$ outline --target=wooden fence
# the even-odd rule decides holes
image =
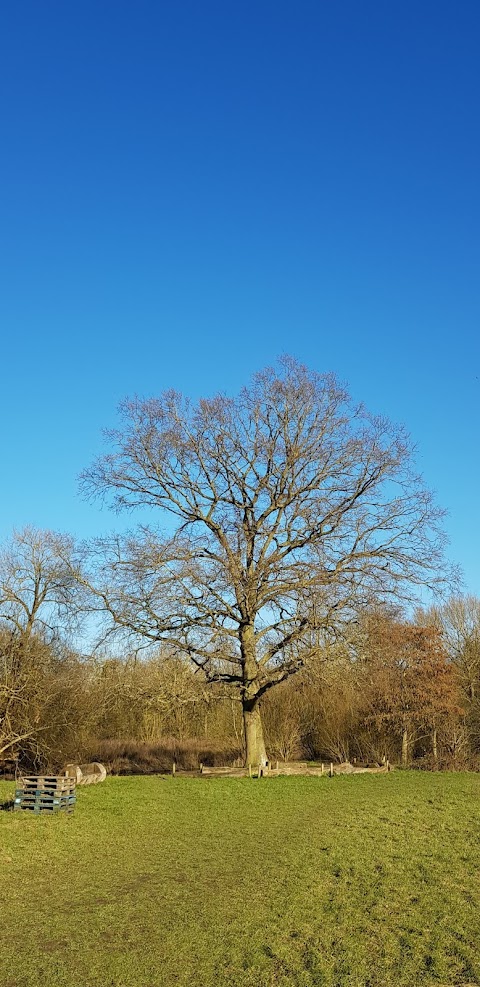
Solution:
[[[288,776],[298,776],[331,777],[344,774],[375,773],[386,773],[390,771],[391,767],[388,761],[381,765],[371,766],[353,765],[348,762],[340,763],[320,763],[268,761],[265,765],[231,766],[212,767],[200,764],[199,771],[178,772],[174,761],[172,768],[172,776],[176,777],[177,774],[195,776],[199,774],[203,777],[225,777],[238,778],[247,777],[254,778]]]

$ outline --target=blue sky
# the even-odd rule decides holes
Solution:
[[[404,0],[400,3],[311,0],[216,1],[86,0],[80,4],[26,2],[2,6],[0,20],[1,152],[0,270],[2,470],[0,489],[0,539],[27,523],[88,536],[112,528],[115,518],[77,496],[77,476],[101,448],[100,429],[115,422],[115,408],[124,395],[150,395],[172,386],[194,396],[238,389],[257,370],[287,351],[316,370],[333,370],[368,407],[406,425],[418,447],[418,460],[426,481],[449,512],[450,555],[464,567],[467,589],[480,594],[478,514],[480,393],[480,260],[479,5],[477,0]]]

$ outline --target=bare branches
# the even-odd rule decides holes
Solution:
[[[445,563],[441,513],[413,469],[411,445],[403,430],[351,404],[347,393],[332,375],[319,375],[284,357],[278,372],[269,367],[235,398],[218,395],[194,405],[173,391],[157,399],[125,401],[121,409],[121,427],[107,436],[111,450],[83,475],[85,494],[109,498],[114,508],[155,507],[176,527],[170,538],[146,528],[128,539],[95,543],[89,581],[100,607],[107,611],[117,626],[153,642],[170,639],[212,680],[236,683],[241,679],[244,693],[259,695],[317,656],[311,637],[350,621],[356,609],[368,606],[373,598],[410,597],[417,586],[447,586],[452,575]]]
[[[54,638],[61,626],[64,631],[74,622],[77,612],[76,604],[79,588],[70,564],[73,551],[73,540],[67,535],[27,527],[20,531],[15,531],[11,539],[0,549],[0,621],[7,624],[16,634],[25,639],[30,638],[35,631]]]

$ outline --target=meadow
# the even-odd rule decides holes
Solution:
[[[480,775],[395,772],[389,775],[326,778],[206,779],[148,777],[110,778],[101,786],[81,789],[73,816],[33,817],[25,813],[0,812],[0,982],[3,987],[209,987],[409,987],[480,984]],[[12,797],[14,785],[1,782],[0,804]]]

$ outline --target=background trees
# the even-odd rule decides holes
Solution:
[[[29,526],[13,533],[11,538],[0,550],[0,620],[5,629],[11,631],[18,640],[26,641],[35,633],[50,639],[60,636],[75,620],[78,614],[77,604],[80,587],[72,572],[70,561],[73,549],[73,540],[70,536],[48,531],[42,531]]]
[[[469,594],[462,596],[453,596],[440,607],[435,607],[418,617],[429,623],[434,624],[440,631],[450,659],[457,671],[462,695],[462,705],[464,712],[462,723],[458,723],[452,734],[451,741],[452,755],[467,750],[480,751],[480,600]]]
[[[72,550],[72,540],[67,536],[28,527],[13,535],[0,551],[0,757],[21,751],[24,757],[32,761],[45,759],[55,747],[65,748],[65,740],[73,727],[73,694],[75,690],[74,668],[76,661],[66,642],[67,628],[73,627],[78,611],[78,596],[81,589],[74,578],[67,560]],[[70,720],[64,713],[70,708]]]
[[[230,762],[241,755],[244,742],[240,702],[225,681],[212,682],[173,645],[160,644],[141,656],[110,650],[108,638],[102,651],[91,655],[76,653],[68,636],[79,601],[70,579],[72,565],[63,568],[71,542],[30,530],[14,537],[0,554],[6,562],[2,570],[2,619],[0,626],[0,758],[19,752],[24,767],[60,768],[71,759],[103,758],[117,771],[168,771],[173,760],[186,767],[197,767],[199,761]],[[293,677],[289,676],[265,694],[263,710],[268,754],[274,758],[306,757],[333,760],[379,761],[385,754],[394,763],[403,760],[454,767],[474,765],[478,744],[476,640],[478,600],[456,597],[434,611],[418,611],[413,621],[378,604],[358,615],[334,644],[318,633],[316,656]],[[228,664],[222,655],[216,659],[219,676]],[[60,546],[60,561],[52,552],[52,545]]]
[[[438,730],[441,723],[443,728],[448,720],[459,717],[461,713],[459,682],[455,667],[448,659],[440,631],[435,627],[417,625],[379,613],[371,615],[366,622],[364,644],[360,658],[365,684],[364,692],[370,711],[365,715],[382,730],[387,726],[387,733],[401,738],[401,759],[404,766],[408,764],[410,752],[415,741],[430,738],[433,761],[438,762]]]
[[[277,371],[265,369],[235,398],[202,399],[196,406],[172,391],[157,399],[125,401],[121,410],[121,428],[109,434],[110,451],[84,475],[84,488],[90,494],[110,498],[115,509],[156,508],[167,533],[149,526],[126,538],[97,542],[88,584],[117,627],[150,642],[168,641],[192,661],[210,682],[225,682],[235,689],[242,702],[247,761],[258,762],[266,758],[259,702],[270,689],[324,654],[324,648],[357,613],[377,598],[408,596],[416,585],[438,583],[443,544],[439,523],[441,515],[412,466],[410,445],[403,431],[355,406],[332,375],[317,375],[286,357]]]
[[[77,548],[69,536],[25,528],[0,549],[0,756],[19,750],[25,763],[56,766],[83,753],[93,757],[101,742],[162,746],[174,754],[179,744],[198,752],[207,744],[231,758],[243,753],[250,764],[278,756],[407,760],[428,752],[433,763],[470,757],[480,748],[480,608],[475,597],[453,597],[445,605],[410,615],[418,587],[446,585],[451,574],[444,562],[441,514],[413,469],[409,442],[401,430],[355,406],[333,376],[315,374],[286,357],[277,371],[266,369],[233,399],[222,395],[194,404],[170,391],[158,399],[124,402],[121,427],[108,435],[109,451],[83,476],[84,489],[120,510],[139,509],[159,522]],[[104,618],[101,637],[92,656],[75,649],[83,614],[92,612]]]

